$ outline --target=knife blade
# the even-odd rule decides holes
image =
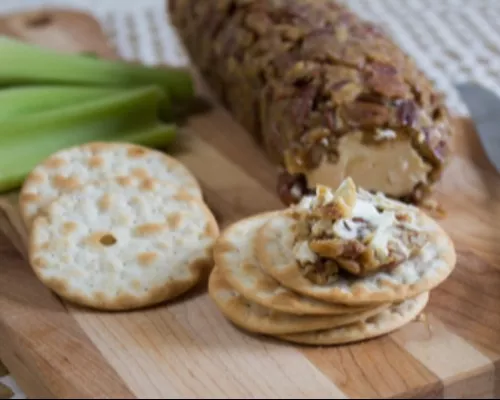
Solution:
[[[471,82],[465,82],[455,86],[468,109],[475,126],[477,133],[488,158],[496,168],[497,172],[500,172],[500,97],[493,92],[478,84]]]

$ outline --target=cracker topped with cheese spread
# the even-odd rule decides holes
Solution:
[[[455,268],[456,256],[452,241],[440,225],[417,208],[387,198],[382,194],[372,194],[362,189],[356,189],[352,180],[346,179],[336,191],[323,186],[318,186],[315,195],[305,197],[297,206],[290,208],[264,224],[257,234],[256,253],[262,268],[285,287],[309,297],[328,302],[356,305],[404,300],[430,290],[442,283]]]
[[[315,195],[304,197],[297,207],[293,208],[293,215],[297,220],[296,229],[296,238],[293,250],[305,276],[314,283],[323,284],[335,281],[342,272],[358,276],[364,276],[381,269],[389,269],[417,254],[431,237],[422,227],[422,223],[418,209],[386,198],[382,195],[373,195],[361,189],[357,191],[353,181],[348,177],[335,192],[326,186],[318,186]]]

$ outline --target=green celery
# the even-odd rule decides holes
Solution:
[[[95,100],[111,94],[115,94],[123,91],[123,89],[113,88],[88,87],[76,86],[42,86],[32,86],[10,87],[0,91],[0,120],[10,119],[28,115],[45,111],[52,109],[66,107],[78,104],[90,100]]]
[[[124,136],[120,138],[120,141],[139,144],[154,148],[164,149],[174,141],[177,133],[177,126],[174,124],[159,123],[148,130],[139,131],[131,133],[128,133]]]
[[[155,86],[130,89],[95,100],[58,109],[49,110],[36,114],[25,116],[3,122],[0,129],[0,145],[7,141],[21,142],[25,136],[29,138],[43,136],[39,131],[44,130],[48,133],[52,131],[60,131],[67,128],[76,129],[74,136],[78,136],[77,128],[81,126],[86,127],[90,123],[97,123],[101,125],[110,121],[110,129],[116,121],[115,116],[127,116],[126,120],[122,118],[117,121],[123,121],[128,125],[141,125],[144,120],[157,120],[157,107],[165,94]]]
[[[194,94],[194,85],[190,73],[183,69],[154,67],[117,61],[113,61],[94,58],[79,54],[67,54],[25,43],[6,37],[0,37],[0,85],[13,84],[35,84],[46,83],[79,84],[93,86],[137,86],[153,84],[162,87],[173,100],[184,101],[192,100]]]
[[[16,153],[17,149],[10,146],[0,147],[0,157],[2,157],[0,176],[0,192],[5,192],[19,188],[22,184],[25,178],[34,166],[54,152],[55,147],[40,141],[35,141],[31,147],[21,155],[24,164],[20,164],[18,158],[20,155]],[[158,123],[141,131],[133,132],[127,132],[123,136],[115,137],[111,137],[102,131],[97,132],[88,140],[111,141],[115,141],[140,144],[146,146],[154,148],[164,148],[170,144],[174,139],[176,135],[176,126],[162,123]],[[74,142],[68,141],[62,148],[76,144]],[[9,169],[3,170],[7,164]],[[37,147],[40,145],[44,147]]]
[[[128,90],[123,93],[106,97],[97,101],[88,102],[84,104],[46,112],[19,119],[4,121],[0,133],[0,191],[7,191],[19,187],[26,176],[37,164],[54,152],[63,148],[92,141],[133,141],[156,146],[169,143],[175,137],[175,126],[159,123],[157,116],[157,107],[162,98],[162,91],[155,87]]]

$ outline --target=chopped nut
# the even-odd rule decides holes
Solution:
[[[335,193],[337,207],[341,210],[343,218],[350,218],[357,199],[356,188],[354,183],[352,179],[346,178],[341,184]]]
[[[350,259],[355,259],[362,255],[366,248],[363,244],[355,240],[345,240],[337,238],[332,239],[312,240],[310,243],[310,248],[321,257],[332,258],[340,257]]]
[[[302,197],[308,193],[307,184],[304,175],[299,174],[295,175],[292,175],[287,172],[282,172],[279,176],[277,184],[277,191],[280,198],[283,203],[289,205],[298,203]]]
[[[319,259],[315,264],[309,263],[301,266],[303,275],[312,282],[319,285],[325,285],[333,282],[337,279],[338,271],[338,266],[336,262],[332,260],[324,259]]]
[[[410,220],[410,216],[407,214],[400,212],[396,214],[396,219],[400,222],[409,222]]]
[[[384,126],[389,119],[389,110],[384,106],[373,103],[362,102],[358,102],[347,105],[343,107],[343,117],[352,127],[363,127]]]
[[[408,92],[408,88],[398,70],[393,65],[379,62],[372,62],[367,68],[367,74],[366,72],[365,82],[370,89],[389,98],[398,98],[405,97]]]
[[[445,218],[447,214],[444,208],[437,201],[437,200],[430,198],[426,198],[421,205],[423,209],[425,209],[432,217],[437,219],[441,219]]]
[[[357,261],[353,260],[345,259],[338,259],[339,266],[340,266],[348,272],[354,275],[360,275],[362,271],[362,269],[360,265]]]
[[[427,315],[424,313],[420,313],[415,319],[416,322],[426,322],[427,320]]]
[[[312,215],[315,217],[320,218],[324,218],[332,221],[343,217],[343,213],[341,209],[339,208],[337,204],[327,204],[329,205],[324,205],[317,208],[311,211]]]
[[[325,239],[321,240],[311,240],[310,245],[311,250],[317,254],[322,257],[331,258],[336,258],[343,254],[344,248],[344,241],[340,239]]]
[[[366,246],[358,241],[354,240],[347,240],[349,241],[344,241],[343,246],[342,257],[344,257],[350,259],[355,259],[361,256],[366,250]]]

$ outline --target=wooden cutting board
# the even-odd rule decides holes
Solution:
[[[327,348],[293,346],[246,334],[228,323],[207,296],[203,288],[175,303],[143,311],[113,314],[92,312],[61,302],[39,283],[12,242],[22,249],[18,233],[5,219],[1,226],[5,233],[0,239],[0,357],[29,397],[84,398],[169,398],[173,397],[308,398],[408,397],[423,398],[459,397],[463,398],[500,396],[500,250],[500,179],[486,159],[469,120],[457,120],[456,153],[436,195],[449,214],[441,223],[454,239],[458,252],[458,265],[451,278],[432,294],[426,313],[427,322],[413,322],[394,334],[355,345]],[[201,181],[207,201],[222,225],[255,213],[281,207],[274,191],[275,171],[247,134],[221,109],[217,108],[207,114],[193,118],[182,130],[182,139],[175,153]],[[71,12],[48,12],[49,17],[34,24],[25,23],[34,16],[18,15],[0,21],[0,31],[64,51],[91,51],[113,58],[113,52],[97,23],[88,16]]]

